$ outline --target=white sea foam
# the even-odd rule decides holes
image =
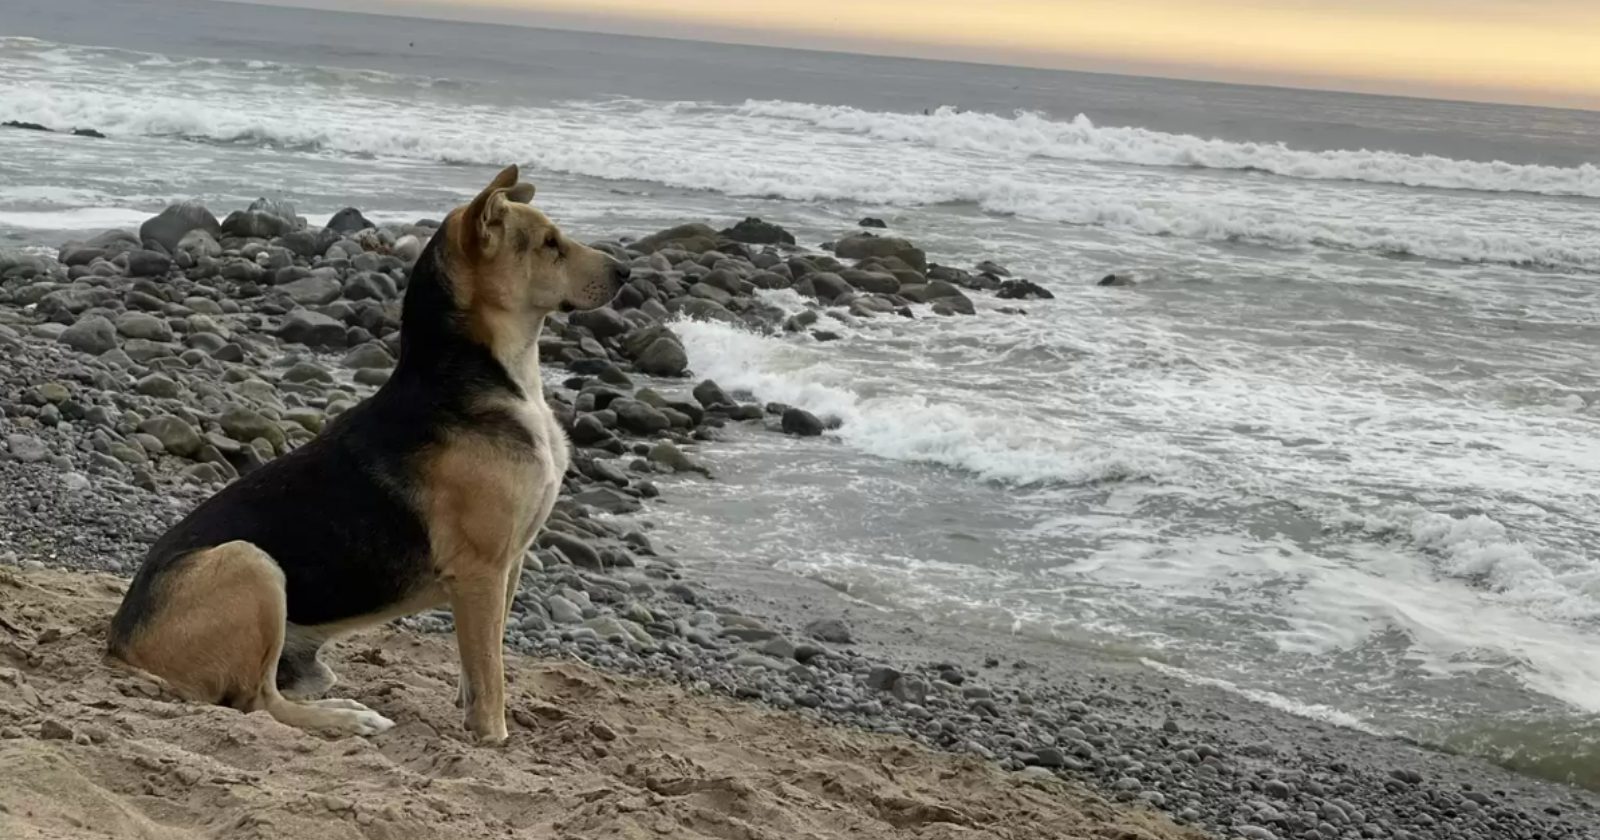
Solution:
[[[1574,168],[1473,161],[1366,150],[1305,151],[1277,143],[1234,142],[1130,127],[1099,127],[1085,114],[1063,122],[1035,112],[1019,112],[1012,117],[944,108],[922,115],[868,111],[850,107],[776,101],[750,101],[740,111],[749,115],[796,121],[829,130],[855,133],[890,141],[1021,158],[1035,156],[1072,160],[1140,165],[1259,171],[1296,179],[1357,181],[1433,188],[1600,197],[1600,167],[1588,163]]]
[[[762,401],[776,401],[804,408],[824,418],[840,421],[839,438],[860,450],[882,458],[952,467],[992,480],[1021,485],[1044,483],[1078,485],[1160,475],[1172,469],[1161,451],[1141,448],[1133,439],[1109,446],[1081,439],[1066,428],[1049,428],[1017,422],[1017,418],[885,389],[883,393],[864,397],[850,386],[863,380],[863,372],[834,366],[838,357],[720,323],[682,320],[676,324],[696,374],[714,379],[726,388],[749,391]]]
[[[0,210],[0,226],[26,230],[55,231],[85,231],[132,227],[136,228],[151,216],[151,212],[119,207],[87,207],[64,210],[13,211]]]
[[[1246,688],[1227,680],[1196,675],[1185,670],[1145,658],[1142,663],[1153,670],[1192,685],[1217,688],[1253,701],[1297,716],[1328,723],[1338,726],[1380,736],[1387,734],[1353,715],[1334,708],[1318,704],[1298,701],[1270,691]]]

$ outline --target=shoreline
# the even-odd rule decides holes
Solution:
[[[1003,274],[930,266],[914,244],[890,236],[845,238],[834,256],[798,248],[777,225],[749,220],[722,231],[692,223],[604,249],[635,263],[635,277],[611,308],[551,320],[541,341],[547,388],[576,445],[568,486],[526,574],[507,643],[524,653],[581,659],[601,669],[661,678],[981,757],[1029,776],[1060,775],[1229,838],[1596,837],[1600,799],[1591,792],[1296,716],[1100,655],[863,608],[820,583],[774,572],[771,581],[691,567],[655,552],[649,532],[631,520],[659,491],[651,477],[701,468],[694,453],[728,424],[758,424],[774,433],[821,434],[828,419],[763,405],[684,375],[687,359],[668,322],[678,317],[720,320],[770,332],[808,332],[815,320],[762,304],[755,290],[786,288],[859,317],[965,317],[974,311],[970,296],[1039,294]],[[192,208],[166,211],[153,229],[163,249],[145,250],[140,235],[106,236],[59,250],[63,265],[37,256],[0,259],[0,347],[14,362],[0,384],[0,437],[12,454],[0,459],[0,560],[128,573],[147,542],[222,481],[295,445],[381,381],[393,359],[393,329],[404,270],[428,231],[425,225],[370,227],[359,212],[336,214],[330,234],[304,227],[282,202],[260,202],[220,223]],[[449,616],[433,612],[410,621],[419,629],[446,630]]]

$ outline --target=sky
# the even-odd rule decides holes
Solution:
[[[724,0],[267,0],[284,4],[524,24],[535,26],[1132,74],[1600,109],[1600,0]]]

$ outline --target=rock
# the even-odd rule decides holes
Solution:
[[[632,244],[632,248],[643,253],[652,253],[667,248],[675,248],[694,253],[702,253],[716,248],[718,234],[714,229],[702,223],[691,223],[674,227],[643,238]]]
[[[886,692],[901,678],[901,673],[892,667],[884,665],[872,667],[866,679],[866,686],[873,691]]]
[[[556,531],[543,531],[535,542],[540,548],[557,549],[575,566],[594,569],[602,568],[603,563],[599,554],[592,546],[574,537]]]
[[[606,487],[595,487],[575,494],[570,498],[573,502],[613,514],[624,514],[636,512],[642,508],[642,504],[635,498]]]
[[[325,229],[346,235],[377,227],[357,209],[352,207],[347,207],[334,214],[325,226]]]
[[[894,275],[885,272],[869,271],[854,269],[848,269],[840,273],[840,277],[857,290],[877,294],[896,294],[900,289],[901,283]]]
[[[820,271],[809,274],[795,285],[795,289],[824,303],[829,303],[856,290],[840,275],[832,272]]]
[[[344,290],[337,278],[319,274],[313,274],[278,287],[300,306],[317,306],[329,303],[339,298]]]
[[[106,139],[107,135],[93,128],[74,128],[71,133],[73,136],[90,138],[95,139]]]
[[[835,644],[853,644],[853,638],[849,629],[840,619],[819,619],[806,624],[803,630],[807,635],[818,640]]]
[[[796,240],[791,234],[778,225],[766,222],[756,217],[748,217],[731,227],[719,232],[722,237],[738,242],[753,244],[795,244]]]
[[[837,241],[834,247],[835,254],[842,259],[864,259],[872,257],[893,257],[899,259],[918,272],[923,273],[927,271],[926,254],[907,240],[897,237],[877,236],[870,233],[863,232],[849,235]]]
[[[40,725],[40,738],[44,740],[74,740],[76,734],[70,727],[55,718],[45,718]]]
[[[422,239],[414,235],[406,235],[398,238],[390,250],[393,255],[408,265],[417,262],[426,245]]]
[[[297,309],[290,312],[276,332],[277,337],[285,341],[302,344],[314,349],[335,349],[344,347],[347,342],[345,327],[342,323],[326,315],[305,309]]]
[[[859,226],[865,228],[885,229],[889,226],[883,219],[869,216],[861,219],[858,223]]]
[[[283,381],[287,383],[330,383],[334,381],[332,374],[316,363],[305,361],[300,361],[289,367],[283,374]]]
[[[582,611],[577,605],[561,595],[550,595],[545,598],[545,606],[553,621],[559,624],[575,625],[582,623],[584,619]]]
[[[25,121],[8,120],[4,122],[0,122],[0,127],[43,132],[51,132],[52,130],[42,124]]]
[[[138,430],[159,440],[165,450],[181,457],[191,457],[197,454],[203,445],[203,440],[197,431],[185,421],[172,415],[160,415],[146,420],[139,424]]]
[[[285,221],[293,228],[303,227],[303,220],[299,218],[295,204],[285,199],[271,199],[264,197],[259,197],[246,208],[246,212],[260,212]]]
[[[1014,300],[1027,299],[1053,299],[1054,295],[1046,289],[1031,281],[1024,279],[1009,279],[1002,282],[995,294],[997,298]]]
[[[823,422],[813,414],[802,409],[790,407],[784,411],[781,418],[781,425],[782,431],[788,434],[800,436],[820,436],[825,429]]]
[[[297,225],[292,218],[287,219],[265,212],[249,210],[231,212],[221,224],[222,232],[227,235],[246,238],[271,239],[293,231]]]
[[[365,300],[388,301],[399,297],[398,286],[392,278],[385,274],[374,271],[362,271],[351,276],[344,282],[342,292],[345,298],[352,301]]]
[[[177,398],[181,393],[180,385],[172,379],[159,373],[153,373],[139,380],[134,387],[137,392],[144,395],[159,398]]]
[[[286,437],[284,432],[273,420],[258,412],[243,406],[233,405],[224,410],[218,421],[223,432],[230,438],[241,443],[247,443],[259,439],[265,440],[278,450],[285,445]]]
[[[704,380],[692,390],[692,396],[705,408],[733,406],[735,402],[723,390],[717,383],[711,380]]]
[[[1113,273],[1103,276],[1096,284],[1097,286],[1108,287],[1117,287],[1132,286],[1136,285],[1136,279],[1130,275]]]
[[[1011,276],[1011,272],[1004,267],[990,260],[985,260],[980,262],[973,268],[981,274],[988,274],[997,277],[1007,277]]]
[[[158,342],[169,342],[174,338],[171,326],[164,320],[148,314],[139,312],[128,312],[118,316],[115,322],[116,331],[124,337],[132,339],[141,339]]]
[[[202,229],[196,229],[185,234],[178,242],[176,253],[187,254],[192,259],[197,261],[202,258],[214,258],[220,256],[222,252],[221,246],[209,231]]]
[[[219,238],[222,229],[215,216],[200,202],[191,200],[169,206],[159,214],[143,223],[138,231],[141,242],[156,242],[169,252],[174,252],[185,235],[194,230],[204,230],[214,238]]]
[[[626,430],[642,435],[652,435],[670,428],[672,423],[662,412],[651,406],[637,400],[627,399],[619,399],[612,402],[608,408],[617,414],[619,425]]]
[[[708,468],[692,460],[675,445],[669,441],[663,441],[652,447],[648,455],[650,462],[666,468],[674,472],[696,472],[710,477],[710,472]]]
[[[601,341],[627,333],[633,327],[616,310],[607,305],[593,310],[573,312],[568,318],[568,323],[586,329]]]
[[[931,305],[932,310],[935,314],[946,316],[958,314],[965,315],[975,315],[975,306],[971,300],[964,295],[936,298]]]
[[[374,342],[368,342],[353,349],[346,354],[340,362],[343,367],[351,369],[389,369],[395,367],[395,360],[386,347],[380,343]]]
[[[629,338],[628,349],[633,353],[636,368],[646,374],[660,376],[683,376],[687,370],[688,364],[687,355],[679,339],[663,325],[657,325],[635,334]],[[635,351],[635,340],[642,333],[650,338]]]
[[[11,434],[6,437],[7,448],[13,458],[24,463],[36,463],[46,460],[49,455],[48,449],[44,442],[35,437],[19,434]]]
[[[170,257],[158,252],[142,249],[127,251],[127,272],[130,277],[165,277],[172,267],[173,263]]]
[[[584,414],[575,422],[570,433],[571,441],[579,446],[590,446],[611,439],[613,436],[600,419],[591,414]]]
[[[117,345],[115,325],[105,317],[98,315],[92,315],[80,319],[61,334],[58,341],[80,352],[97,355],[113,350]]]

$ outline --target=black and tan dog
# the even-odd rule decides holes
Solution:
[[[250,711],[261,709],[289,725],[369,735],[394,723],[353,700],[315,700],[336,681],[317,653],[329,639],[409,613],[449,603],[455,616],[466,727],[483,742],[506,739],[502,636],[526,550],[553,507],[569,460],[568,441],[543,399],[536,342],[544,320],[551,311],[600,307],[612,298],[628,275],[628,267],[563,235],[547,217],[527,204],[534,192],[511,166],[465,207],[453,211],[414,265],[403,303],[400,357],[392,376],[375,395],[341,416],[311,442],[246,475],[199,506],[152,546],[112,622],[108,654],[120,663],[158,676],[182,696]]]

